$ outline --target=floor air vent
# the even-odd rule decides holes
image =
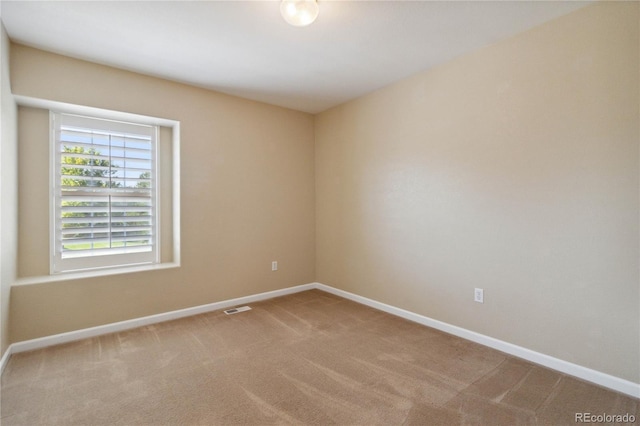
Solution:
[[[225,310],[223,312],[228,315],[235,314],[237,313],[247,311],[252,309],[248,306],[243,306],[241,307],[233,308]]]

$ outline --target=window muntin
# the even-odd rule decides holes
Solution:
[[[158,212],[157,127],[76,115],[56,113],[52,115],[54,138],[53,149],[54,153],[53,176],[54,181],[53,214],[54,221],[52,273],[100,268],[155,263],[159,260]]]

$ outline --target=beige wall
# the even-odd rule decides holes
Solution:
[[[317,281],[635,382],[640,382],[639,175],[639,64],[638,3],[611,2],[590,6],[316,116]],[[473,303],[473,287],[485,288],[485,304]]]
[[[11,286],[16,277],[17,217],[17,179],[16,160],[17,154],[16,113],[16,106],[11,91],[9,67],[10,43],[4,27],[0,22],[0,198],[1,202],[0,217],[0,357],[4,353],[9,344],[9,303]]]
[[[177,120],[181,121],[181,235],[182,267],[175,269],[13,287],[11,301],[11,340],[17,341],[129,319],[312,282],[315,277],[315,219],[313,119],[311,115],[219,94],[200,89],[73,59],[14,44],[11,50],[12,86],[15,94]],[[48,197],[45,180],[35,177],[32,183],[20,182],[20,222],[36,224],[44,246],[48,245],[48,223],[45,210],[23,208],[23,198]],[[20,136],[32,135],[41,119],[42,111],[21,108],[21,129],[31,129]],[[34,241],[21,241],[19,262],[22,276],[33,275],[38,266],[23,257],[31,254],[21,246]],[[30,155],[47,162],[48,138],[43,138],[40,152],[34,147]],[[279,261],[279,271],[271,272],[271,260]],[[41,265],[38,274],[47,271],[47,265]],[[21,166],[26,154],[21,149]]]

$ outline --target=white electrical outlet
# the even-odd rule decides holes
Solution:
[[[483,289],[479,288],[475,288],[474,291],[474,301],[479,303],[483,303],[484,296],[483,293]]]
[[[272,261],[272,271],[277,271],[278,269],[278,262],[276,261]]]

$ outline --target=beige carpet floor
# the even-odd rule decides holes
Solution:
[[[506,425],[528,424],[549,425],[575,424],[575,413],[610,414],[633,414],[640,425],[640,401],[515,358],[502,353],[390,315],[317,290],[313,290],[252,304],[253,310],[229,316],[220,311],[39,350],[13,355],[1,380],[1,425],[232,425],[305,424],[328,425],[452,425],[461,424]]]

